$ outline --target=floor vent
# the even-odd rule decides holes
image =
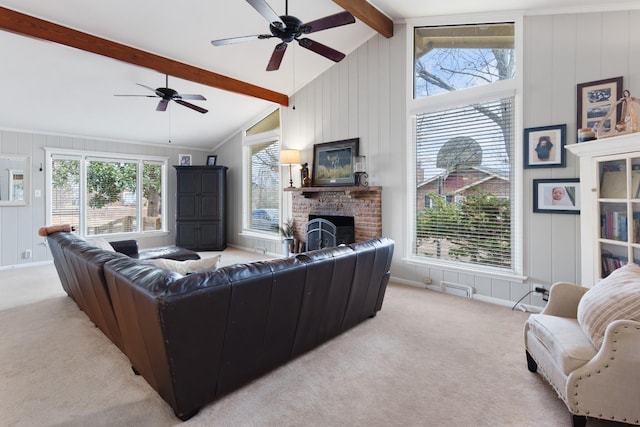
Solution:
[[[473,293],[473,289],[471,286],[454,283],[443,281],[441,283],[445,292],[453,295],[460,296],[468,298],[472,298]]]

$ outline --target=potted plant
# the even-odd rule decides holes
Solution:
[[[285,252],[285,255],[288,256],[293,251],[294,241],[295,224],[292,218],[287,219],[280,228],[280,232],[284,238],[283,240]]]

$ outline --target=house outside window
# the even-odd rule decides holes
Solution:
[[[90,236],[167,231],[163,213],[165,209],[163,197],[165,187],[167,160],[156,158],[143,158],[122,157],[113,154],[85,153],[62,150],[48,150],[47,156],[50,160],[49,175],[47,179],[49,189],[48,193],[47,224],[71,224],[82,236]]]
[[[413,33],[413,99],[409,104],[414,140],[413,164],[415,168],[415,209],[412,257],[430,263],[453,264],[461,268],[482,268],[515,274],[522,271],[521,245],[518,241],[521,211],[515,189],[519,183],[519,175],[515,166],[518,153],[514,129],[520,81],[517,73],[516,24],[512,22],[483,23],[449,26],[415,26]]]
[[[245,163],[245,208],[244,229],[251,232],[264,233],[275,235],[279,235],[280,221],[280,196],[281,190],[279,157],[280,153],[280,140],[279,136],[280,126],[279,110],[275,110],[246,131],[244,141]]]

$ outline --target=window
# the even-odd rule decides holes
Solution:
[[[517,87],[514,77],[516,73],[514,23],[449,26],[415,27],[414,32],[414,100],[411,105],[414,132],[415,198],[416,213],[414,222],[413,255],[418,259],[493,269],[513,273],[521,270],[520,247],[515,242],[515,227],[514,212],[520,212],[515,203],[516,176],[514,172],[515,157],[514,124]]]
[[[417,174],[422,177],[417,186],[417,198],[426,204],[419,207],[416,220],[416,255],[499,267],[511,267],[511,233],[510,224],[511,160],[512,155],[511,128],[513,112],[511,97],[499,100],[432,113],[419,114],[416,118],[416,144]],[[500,118],[498,123],[494,121],[496,117]]]
[[[457,90],[475,87],[513,78],[515,73],[514,23],[499,23],[497,24],[482,24],[428,27],[415,27],[414,32],[414,98],[418,99],[427,96],[451,92]]]
[[[51,160],[51,175],[48,179],[50,196],[48,211],[48,224],[71,224],[84,236],[163,231],[165,227],[162,213],[164,209],[162,196],[165,183],[166,159],[137,159],[109,154],[102,157],[94,152],[90,154],[64,151],[51,151],[48,156]]]
[[[245,135],[246,171],[245,193],[246,219],[244,228],[253,231],[278,235],[280,226],[280,195],[281,189],[279,156],[280,150],[279,133],[280,123],[278,109],[246,131]]]

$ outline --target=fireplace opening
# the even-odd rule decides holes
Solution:
[[[336,226],[336,245],[355,243],[355,224],[354,217],[350,216],[324,215],[313,215],[309,214],[308,220],[312,220],[317,218],[321,218],[331,222]]]

